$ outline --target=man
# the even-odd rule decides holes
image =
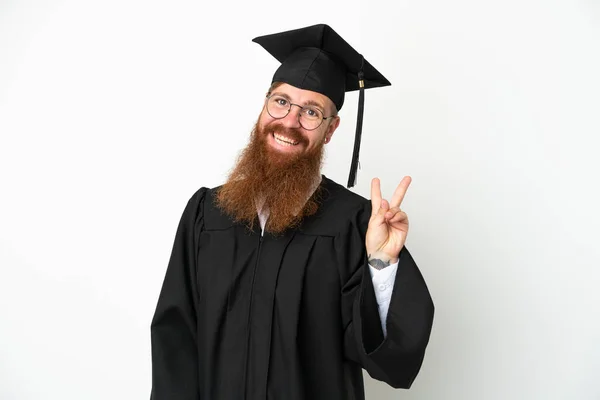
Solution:
[[[152,400],[179,399],[364,399],[362,367],[373,377],[397,388],[410,388],[421,367],[432,326],[434,307],[425,283],[405,244],[409,220],[400,207],[411,178],[404,177],[389,202],[381,197],[379,179],[373,179],[370,202],[320,174],[324,145],[330,141],[341,120],[337,114],[343,103],[345,91],[360,89],[360,100],[357,142],[360,138],[363,89],[390,83],[328,26],[318,25],[253,39],[281,61],[248,144],[225,184],[216,188],[201,188],[190,198],[181,219],[151,328],[153,373]],[[349,186],[353,184],[356,162],[352,164]]]

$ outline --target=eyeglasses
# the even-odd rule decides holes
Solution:
[[[268,95],[266,99],[266,105],[267,111],[272,118],[279,119],[285,118],[289,113],[292,106],[296,106],[301,109],[298,115],[299,122],[302,127],[307,130],[315,130],[321,125],[324,120],[334,117],[334,115],[326,117],[324,117],[322,111],[313,106],[301,106],[290,102],[287,98],[276,94]]]

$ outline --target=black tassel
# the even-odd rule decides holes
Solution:
[[[349,188],[353,187],[356,183],[356,178],[358,165],[361,140],[363,119],[364,105],[364,74],[361,65],[361,69],[358,74],[359,82],[359,99],[357,121],[353,154],[351,164],[350,172],[347,187]]]

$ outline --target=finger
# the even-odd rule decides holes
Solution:
[[[397,187],[391,199],[390,203],[391,207],[399,207],[401,204],[404,198],[408,188],[412,180],[411,176],[405,176]]]
[[[382,199],[380,208],[384,210],[388,210],[390,209],[390,205],[388,201],[384,199]]]
[[[373,178],[371,184],[371,193],[372,211],[372,215],[374,215],[379,212],[379,209],[381,205],[381,197],[380,182],[378,178]]]
[[[386,218],[385,216],[389,209],[389,203],[386,199],[382,199],[378,211],[372,215],[370,221],[376,226],[380,225],[384,223],[385,223]]]
[[[386,211],[384,216],[386,220],[388,220],[394,217],[400,210],[398,207],[393,207],[395,208],[390,208]],[[388,205],[389,207],[389,204]]]

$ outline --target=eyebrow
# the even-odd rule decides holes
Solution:
[[[324,112],[325,108],[322,104],[314,100],[308,100],[304,102],[303,106],[315,106],[319,108],[321,112]],[[291,102],[293,100],[287,94],[280,92],[274,92],[273,95],[277,95],[285,98],[289,101]]]

